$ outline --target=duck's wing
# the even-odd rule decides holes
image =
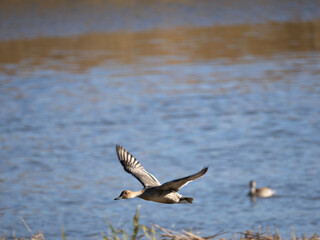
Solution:
[[[151,174],[147,172],[134,156],[129,153],[126,149],[119,145],[116,145],[116,150],[119,160],[123,167],[125,171],[131,174],[140,181],[143,186],[146,187],[160,186],[160,184],[158,180]]]
[[[208,168],[209,167],[204,167],[202,170],[195,174],[182,178],[170,181],[171,182],[167,182],[158,187],[158,189],[163,190],[172,190],[177,191],[182,187],[189,183],[190,182],[199,178],[205,174],[207,172]]]

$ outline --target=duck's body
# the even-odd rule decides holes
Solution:
[[[195,180],[199,178],[205,174],[208,169],[208,167],[203,168],[202,170],[195,174],[168,182],[161,184],[159,182],[156,178],[145,170],[142,166],[129,152],[125,150],[122,146],[116,145],[116,149],[118,157],[125,171],[131,174],[135,177],[141,182],[144,187],[142,190],[138,191],[125,190],[114,200],[124,199],[128,199],[138,197],[148,201],[151,201],[168,204],[181,203],[192,203],[193,199],[189,197],[185,197],[178,193],[179,189],[184,186],[191,181]]]
[[[185,197],[183,196],[177,192],[172,190],[162,190],[157,187],[153,187],[151,188],[144,188],[144,192],[140,195],[138,197],[148,201],[152,201],[160,203],[170,204],[179,203],[192,203],[193,199],[194,198]]]
[[[248,194],[249,196],[254,197],[258,197],[267,198],[273,196],[275,193],[276,192],[269,187],[256,188],[256,182],[252,180],[251,182],[250,180],[250,192]]]

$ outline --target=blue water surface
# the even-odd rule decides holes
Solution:
[[[31,52],[19,62],[1,62],[0,83],[0,194],[0,234],[12,235],[13,229],[19,237],[30,235],[19,217],[23,217],[33,232],[41,230],[47,239],[61,239],[62,225],[68,239],[101,239],[101,232],[108,233],[107,217],[115,226],[130,230],[135,209],[140,205],[141,223],[150,226],[154,224],[177,230],[191,228],[202,235],[210,235],[222,230],[227,231],[226,237],[260,226],[264,230],[277,228],[283,237],[289,237],[293,228],[297,235],[319,233],[320,185],[319,175],[320,169],[320,67],[319,38],[315,37],[311,47],[299,51],[287,49],[261,54],[252,54],[242,45],[229,46],[238,49],[243,53],[236,57],[190,58],[180,48],[182,54],[145,55],[137,53],[133,61],[127,62],[112,58],[111,52],[82,49],[67,52],[58,44],[47,57],[38,58],[37,46],[33,46]],[[125,172],[117,159],[114,144],[123,144],[161,183],[191,174],[208,164],[209,170],[205,176],[181,189],[182,195],[194,197],[193,205],[165,205],[136,199],[113,201],[125,189],[138,190],[142,187],[137,180]],[[277,193],[274,198],[250,200],[247,195],[251,178],[260,186],[270,185]],[[198,46],[203,39],[195,35],[182,42],[187,52]],[[78,67],[77,60],[100,58],[104,60],[85,68]],[[150,39],[164,49],[171,47],[156,36]],[[314,12],[301,10],[303,17]],[[273,19],[283,15],[274,13]]]

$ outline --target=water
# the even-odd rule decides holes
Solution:
[[[37,8],[30,8],[25,5],[12,6],[8,1],[0,9],[10,10],[8,14],[1,14],[2,29],[0,47],[0,160],[0,218],[1,234],[28,236],[28,232],[20,220],[21,215],[34,232],[42,230],[47,239],[61,239],[62,225],[68,239],[100,239],[101,232],[108,232],[107,218],[115,225],[130,230],[132,218],[137,206],[141,204],[141,224],[157,224],[175,230],[193,228],[205,236],[222,230],[230,232],[226,236],[260,226],[265,230],[276,227],[282,236],[289,237],[293,228],[297,235],[319,233],[320,213],[319,163],[320,149],[320,73],[319,3],[310,1],[301,3],[289,1],[238,5],[231,1],[227,4],[204,2],[195,6],[181,0],[178,5],[168,5],[164,2],[135,6],[135,13],[119,17],[120,12],[129,7],[125,3],[116,6],[98,2],[91,6],[84,0],[76,7],[68,3],[68,8],[62,8],[63,1],[53,6],[41,5]],[[125,189],[139,190],[141,186],[137,180],[122,170],[115,153],[115,144],[122,144],[161,182],[194,173],[209,164],[209,171],[204,177],[181,189],[181,193],[195,198],[193,205],[163,205],[138,199],[113,201]],[[253,202],[246,196],[250,179],[256,179],[258,186],[269,185],[278,192],[272,199],[257,199]],[[104,9],[118,16],[118,21],[108,21],[110,16],[91,18],[96,15],[103,16]],[[160,12],[157,16],[151,13],[154,9]],[[19,13],[24,13],[18,18],[14,17]],[[165,12],[168,7],[174,12]],[[209,14],[210,10],[218,14]],[[67,13],[76,11],[75,15]]]

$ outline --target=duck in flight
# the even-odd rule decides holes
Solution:
[[[207,171],[209,167],[205,167],[200,171],[192,175],[186,177],[173,180],[162,184],[151,174],[147,172],[134,156],[129,153],[126,149],[119,145],[116,145],[116,150],[119,160],[123,167],[125,171],[131,174],[140,181],[144,188],[139,191],[135,191],[127,190],[122,191],[119,197],[115,198],[114,200],[124,199],[128,199],[138,197],[148,201],[152,201],[160,203],[170,204],[181,203],[192,203],[193,198],[189,197],[185,197],[178,193],[179,189],[181,188],[190,182],[199,178],[204,175]]]

